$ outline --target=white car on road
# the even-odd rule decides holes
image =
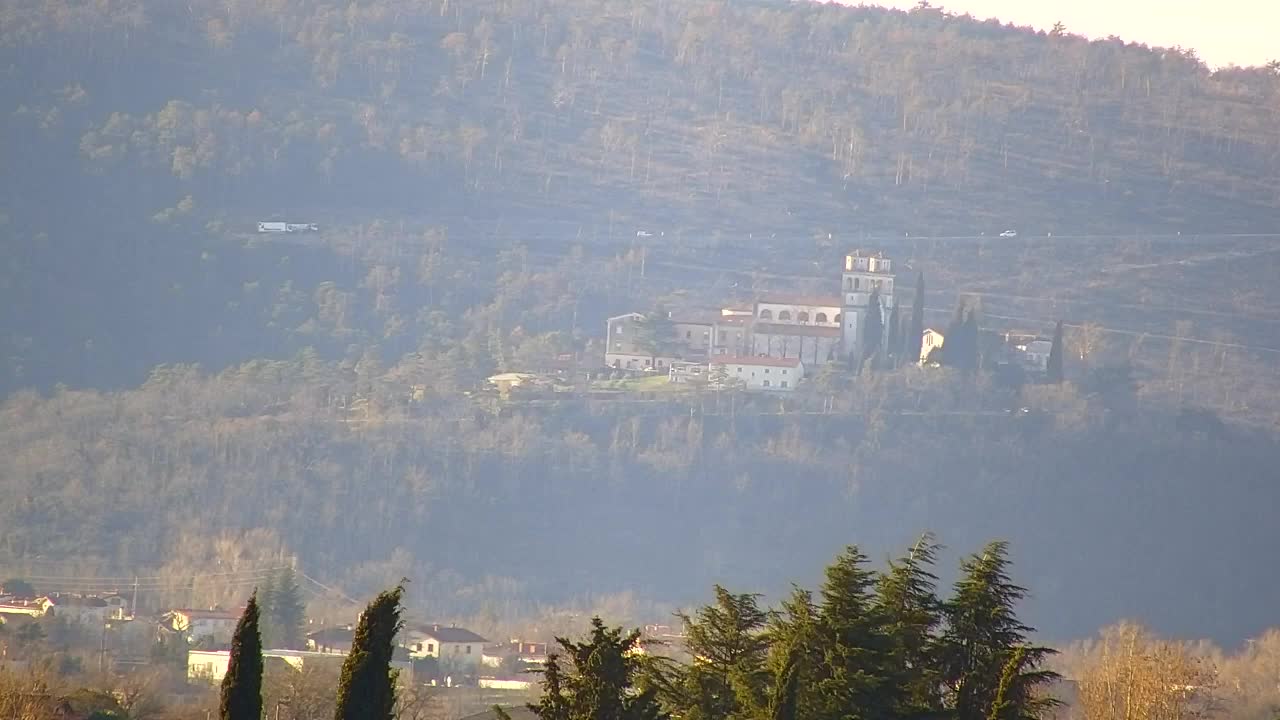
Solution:
[[[1000,233],[999,237],[1010,238],[1017,236],[1017,232],[1013,230],[1007,230]]]

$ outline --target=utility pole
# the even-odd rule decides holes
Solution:
[[[137,595],[138,597],[138,577],[135,575],[130,613],[132,617],[136,617]]]

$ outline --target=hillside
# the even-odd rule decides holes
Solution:
[[[295,0],[10,0],[0,8],[0,413],[0,568],[172,577],[178,593],[194,571],[297,554],[305,568],[357,594],[409,575],[425,579],[430,611],[513,613],[615,591],[680,602],[717,579],[772,593],[805,576],[794,557],[824,558],[851,540],[883,555],[928,528],[961,549],[1007,535],[1035,597],[1030,619],[1058,638],[1083,634],[1119,617],[1140,616],[1162,629],[1235,641],[1268,625],[1279,589],[1264,572],[1276,530],[1247,511],[1276,505],[1268,479],[1280,458],[1280,234],[1280,75],[1271,67],[1209,72],[1191,53],[1033,32],[925,9],[908,13],[801,3],[589,0],[374,0],[333,5]],[[482,391],[490,372],[546,367],[565,354],[596,360],[604,319],[617,312],[744,301],[765,290],[829,292],[842,253],[855,247],[882,249],[896,260],[903,299],[923,272],[929,323],[945,322],[962,294],[977,301],[984,329],[1042,331],[1068,321],[1069,385],[1012,390],[978,379],[902,370],[823,390],[839,412],[827,418],[744,398],[728,416],[705,397],[599,403],[573,392],[544,407],[504,407]],[[318,233],[258,235],[261,219],[319,223]]]

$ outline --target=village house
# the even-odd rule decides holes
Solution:
[[[329,654],[344,654],[349,652],[354,638],[354,632],[353,627],[349,626],[325,628],[307,634],[306,639],[307,650],[314,652]]]
[[[726,382],[739,381],[745,389],[784,392],[793,392],[805,376],[805,367],[802,361],[796,358],[750,357],[716,356],[710,363],[710,376],[713,380],[718,377],[723,377]]]
[[[943,333],[933,328],[927,328],[923,331],[919,361],[922,365],[928,362],[931,353],[942,348],[945,340]]]
[[[182,634],[189,643],[216,646],[226,645],[230,643],[237,623],[241,615],[241,611],[231,612],[219,610],[175,609],[165,614],[162,619],[162,626],[169,630]]]
[[[1031,371],[1042,373],[1047,372],[1049,356],[1052,348],[1052,342],[1045,340],[1036,340],[1016,346],[1020,353],[1019,359],[1024,368]]]
[[[527,642],[512,638],[508,643],[490,645],[485,647],[481,660],[481,664],[490,668],[499,668],[506,664],[539,665],[546,663],[548,648],[547,643]]]
[[[437,624],[409,627],[403,631],[401,644],[407,649],[410,657],[416,659],[431,657],[438,659],[442,671],[472,674],[479,668],[487,640],[472,631],[454,626],[444,626]]]

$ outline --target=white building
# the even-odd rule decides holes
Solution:
[[[933,350],[942,348],[945,338],[941,332],[932,328],[928,328],[923,331],[919,361],[922,365],[926,362]]]
[[[218,610],[174,609],[164,616],[164,626],[184,635],[189,643],[203,642],[214,645],[225,645],[230,643],[241,612],[230,612]]]
[[[403,630],[403,645],[408,651],[410,657],[415,659],[433,657],[438,659],[442,670],[457,672],[475,672],[480,666],[487,640],[472,631],[463,628],[434,625],[418,626]]]
[[[750,357],[718,356],[712,359],[710,366],[710,377],[715,378],[721,371],[729,381],[737,380],[741,382],[746,389],[788,392],[793,391],[804,377],[805,369],[803,362],[796,358]]]
[[[101,597],[56,594],[40,598],[37,602],[44,608],[44,614],[64,619],[69,622],[101,627],[110,618],[114,616],[118,606],[111,605]]]

